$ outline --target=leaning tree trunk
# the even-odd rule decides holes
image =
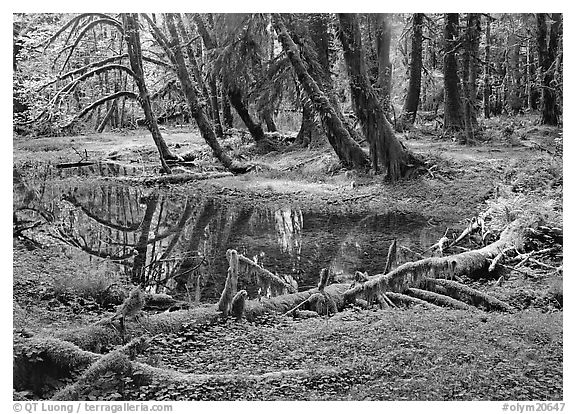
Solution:
[[[249,112],[248,108],[243,99],[243,95],[241,90],[238,86],[225,85],[230,103],[237,113],[245,125],[257,144],[265,142],[265,137],[264,132],[260,124],[255,122]]]
[[[222,88],[226,90],[229,101],[232,106],[236,111],[241,119],[244,123],[257,144],[265,144],[266,142],[264,132],[260,124],[256,123],[252,118],[244,101],[241,89],[235,85],[226,84],[222,84]],[[214,49],[218,46],[213,34],[207,26],[202,17],[196,13],[193,18],[206,49],[210,50]],[[211,102],[214,103],[212,96],[217,91],[212,89],[213,84],[210,84],[211,90]],[[215,117],[218,106],[212,105],[213,114]]]
[[[537,13],[537,37],[539,64],[541,87],[541,103],[540,101],[541,116],[540,123],[548,125],[558,125],[559,119],[559,109],[556,100],[556,91],[553,83],[555,70],[554,65],[558,53],[559,33],[561,18],[561,14],[557,13],[552,13],[552,21],[549,31],[547,24],[548,14]]]
[[[419,103],[421,84],[422,60],[422,39],[423,41],[422,28],[424,14],[420,13],[414,13],[413,18],[410,63],[410,70],[408,90],[403,109],[401,122],[402,126],[410,124],[414,124]]]
[[[340,27],[339,36],[343,46],[345,59],[350,79],[352,101],[356,115],[360,121],[365,136],[370,146],[370,150],[374,171],[378,171],[380,162],[388,178],[393,181],[405,176],[411,168],[420,164],[412,154],[408,152],[396,138],[391,126],[386,119],[385,114],[368,80],[362,48],[360,28],[357,15],[353,14],[339,14]]]
[[[177,159],[177,157],[171,153],[162,136],[158,127],[157,122],[152,110],[151,102],[149,93],[145,83],[142,61],[142,55],[139,32],[139,26],[137,14],[129,13],[122,14],[129,58],[132,70],[135,75],[135,79],[139,92],[139,101],[144,111],[147,126],[159,151],[160,158],[164,171],[170,173],[171,171],[165,161],[167,159]]]
[[[444,60],[444,90],[445,96],[444,101],[445,105],[444,114],[444,127],[445,131],[458,131],[464,129],[464,122],[459,87],[459,80],[456,56],[458,33],[458,13],[447,13],[444,17],[444,47],[445,51]]]
[[[136,254],[134,258],[131,274],[131,281],[135,284],[144,286],[145,280],[145,275],[144,271],[148,254],[148,247],[150,231],[153,217],[158,204],[159,196],[156,192],[147,197],[146,208],[140,227],[139,226],[140,235],[135,246]]]
[[[177,75],[191,113],[197,122],[200,133],[212,150],[215,157],[230,171],[234,173],[244,173],[248,171],[249,167],[243,164],[239,164],[231,159],[227,153],[223,150],[218,141],[214,130],[203,109],[198,100],[198,92],[191,80],[184,60],[173,14],[166,14],[165,17],[170,39],[167,43],[167,51],[176,68]],[[159,31],[156,32],[160,35]]]
[[[315,111],[319,114],[325,131],[329,141],[344,166],[365,169],[369,166],[369,162],[368,158],[358,143],[353,140],[325,93],[322,92],[317,83],[308,72],[300,56],[300,51],[292,39],[280,14],[273,14],[272,19],[273,26],[277,33],[281,44],[290,61],[300,83],[311,102]]]
[[[197,85],[201,88],[202,94],[202,99],[208,99],[210,95],[203,79],[202,74],[191,43],[190,37],[180,14],[176,14],[176,19],[177,25],[182,41],[185,46],[186,52],[191,69],[192,67],[192,72]]]

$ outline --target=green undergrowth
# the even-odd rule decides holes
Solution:
[[[184,328],[178,333],[156,337],[147,351],[138,360],[162,368],[197,374],[261,374],[280,370],[309,369],[309,375],[293,378],[287,377],[258,382],[215,379],[185,389],[153,382],[138,388],[128,377],[123,380],[123,394],[113,396],[118,399],[219,400],[225,399],[374,400],[562,400],[562,312],[544,314],[531,310],[514,314],[486,313],[473,314],[463,311],[442,310],[430,311],[415,308],[410,310],[372,311],[347,310],[329,319],[318,318],[301,321],[288,318],[271,318],[263,323],[235,322],[229,321],[199,329]],[[336,373],[316,374],[327,368],[336,368]]]

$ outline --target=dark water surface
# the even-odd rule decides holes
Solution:
[[[14,169],[14,212],[17,220],[42,220],[52,240],[83,252],[96,260],[105,261],[121,269],[128,278],[146,277],[150,285],[186,291],[191,299],[211,301],[218,296],[223,286],[227,268],[226,249],[234,249],[259,263],[272,272],[293,275],[302,290],[315,285],[321,267],[331,268],[336,280],[342,280],[359,269],[375,275],[383,270],[389,245],[397,238],[399,263],[419,258],[411,250],[420,252],[440,238],[444,229],[430,226],[422,215],[385,212],[377,214],[350,214],[332,207],[329,212],[319,207],[311,210],[290,202],[255,203],[231,201],[214,194],[206,194],[199,191],[176,195],[157,189],[144,189],[112,181],[87,180],[82,177],[137,175],[141,173],[138,168],[111,163],[102,163],[84,167],[59,169],[49,166],[41,166],[21,172]],[[251,296],[255,296],[255,288],[249,280],[241,280],[240,285],[248,289]]]

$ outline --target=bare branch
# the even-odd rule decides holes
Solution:
[[[97,107],[110,100],[116,99],[123,96],[138,100],[138,95],[133,92],[129,91],[120,91],[115,93],[108,95],[94,102],[82,110],[72,121],[68,123],[65,127],[68,127],[78,120],[84,116],[89,112]]]
[[[117,60],[121,60],[127,57],[127,54],[123,54],[121,55],[114,56],[95,62],[91,63],[82,67],[68,72],[64,74],[60,75],[55,79],[41,86],[38,91],[40,91],[58,81],[72,76],[83,72],[91,68],[98,67]]]
[[[124,30],[122,25],[116,20],[112,18],[108,17],[106,18],[100,19],[93,21],[84,27],[76,38],[68,55],[63,65],[62,64],[62,69],[65,68],[74,51],[76,47],[80,41],[88,31],[95,26],[102,24],[110,25],[116,27],[122,34]]]

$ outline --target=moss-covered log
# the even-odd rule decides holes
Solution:
[[[402,293],[411,287],[418,286],[427,278],[451,278],[455,276],[466,275],[473,278],[487,275],[488,261],[498,255],[500,251],[513,247],[521,250],[526,226],[526,222],[522,220],[515,220],[501,234],[499,240],[480,249],[444,257],[432,257],[413,262],[407,262],[387,274],[375,276],[365,283],[353,287],[344,294],[344,298],[347,303],[352,303],[357,296],[374,297],[380,292],[385,292],[389,291]]]
[[[434,304],[414,297],[395,292],[386,292],[387,297],[389,298],[397,304],[403,304],[411,306],[420,305],[428,309],[440,309],[440,306]]]
[[[450,297],[433,292],[415,288],[408,288],[406,291],[407,294],[411,296],[436,305],[441,306],[449,307],[454,309],[467,310],[471,311],[476,309],[475,308],[463,302]]]
[[[512,311],[511,306],[500,300],[492,296],[471,288],[455,281],[443,279],[426,279],[423,284],[422,287],[429,291],[432,291],[444,295],[449,296],[460,301],[465,302],[471,305],[489,310],[496,310],[509,312]]]

